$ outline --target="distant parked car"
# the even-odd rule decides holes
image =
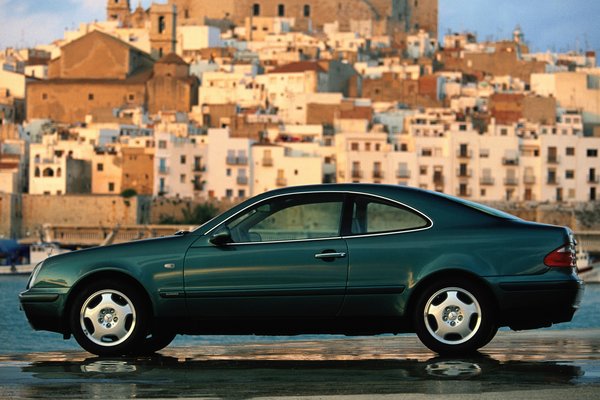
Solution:
[[[474,351],[487,344],[502,325],[518,330],[543,327],[572,320],[584,288],[575,271],[575,241],[569,228],[527,222],[492,208],[434,192],[398,186],[362,184],[333,184],[283,188],[262,194],[240,204],[193,231],[176,233],[172,236],[77,251],[52,257],[37,265],[19,300],[33,328],[58,332],[69,338],[71,334],[86,351],[105,356],[156,352],[168,345],[177,334],[257,334],[282,335],[312,333],[363,335],[387,333],[416,332],[421,341],[435,353],[456,354]]]

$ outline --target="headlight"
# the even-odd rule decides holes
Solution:
[[[37,279],[37,275],[38,275],[43,265],[43,261],[41,261],[35,266],[31,274],[27,284],[26,289],[30,289],[32,285],[35,281]]]

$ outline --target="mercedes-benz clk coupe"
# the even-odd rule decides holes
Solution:
[[[529,222],[485,206],[435,192],[399,186],[375,184],[325,184],[278,189],[251,198],[190,232],[179,232],[171,236],[81,250],[51,257],[36,266],[24,291],[20,295],[21,305],[33,329],[60,332],[67,339],[72,335],[85,350],[101,356],[130,355],[155,352],[167,346],[177,334],[246,334],[269,335],[324,334],[366,335],[415,332],[427,348],[445,355],[465,354],[485,346],[503,325],[518,330],[544,327],[571,320],[583,294],[583,285],[576,273],[575,240],[569,228]]]

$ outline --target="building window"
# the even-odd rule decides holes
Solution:
[[[565,173],[565,178],[568,179],[574,179],[575,172],[573,171],[575,170],[566,170]]]
[[[260,14],[260,4],[256,3],[254,3],[252,9],[252,15],[255,16],[259,16]]]
[[[182,164],[186,164],[186,155],[181,155],[180,158],[180,163]]]
[[[283,4],[279,4],[278,7],[278,16],[281,17],[285,16],[285,5]]]
[[[351,151],[358,151],[359,149],[359,144],[357,142],[353,142],[352,144],[351,142]]]
[[[102,163],[98,163],[97,166],[97,171],[100,172],[104,170],[103,168],[103,164]]]
[[[165,18],[165,16],[159,16],[158,21],[158,33],[161,34],[165,31],[166,27]]]
[[[185,183],[186,177],[186,175],[184,174],[180,174],[180,183]]]
[[[42,93],[42,100],[47,100],[48,96],[47,93]]]
[[[419,167],[420,175],[427,175],[427,166],[421,166]]]
[[[238,198],[245,198],[246,196],[245,190],[241,189],[239,190],[238,191]]]
[[[135,96],[134,94],[130,94],[128,95],[129,101],[133,101],[135,100]]]
[[[232,170],[229,168],[227,168],[226,171],[226,176],[230,177],[232,173]]]
[[[303,8],[303,13],[304,17],[310,17],[311,15],[311,9],[310,5],[306,4]]]
[[[598,150],[596,149],[587,149],[587,157],[597,157],[598,155]]]
[[[108,185],[108,191],[110,192],[114,192],[115,186],[113,182],[109,182]]]
[[[50,168],[45,168],[43,171],[43,176],[46,177],[53,177],[54,175],[54,171]]]
[[[165,149],[167,148],[167,144],[165,140],[159,140],[158,144],[158,148],[161,149]]]
[[[226,189],[226,194],[224,195],[228,198],[234,197],[233,196],[233,190],[231,189]]]
[[[36,177],[40,177],[41,174],[40,171],[39,167],[36,167],[35,169],[34,176]]]
[[[566,150],[566,155],[569,156],[574,156],[575,154],[575,148],[573,147],[567,147]]]
[[[94,100],[94,95],[93,93],[89,93],[88,96],[88,100]]]

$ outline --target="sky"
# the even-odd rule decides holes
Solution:
[[[525,39],[533,51],[542,51],[595,50],[600,53],[600,29],[597,24],[600,13],[600,0],[439,0],[439,34],[468,31],[476,33],[479,40],[510,38],[515,27],[519,24],[525,34]],[[10,47],[23,47],[49,43],[63,37],[65,28],[74,29],[82,22],[88,22],[105,19],[106,0],[0,0],[0,48]],[[141,0],[142,7],[149,7],[151,0]],[[130,0],[133,7],[137,6],[139,0]]]

